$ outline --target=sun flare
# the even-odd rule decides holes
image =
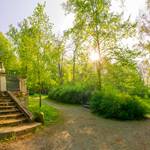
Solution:
[[[92,62],[93,60],[93,62],[98,60],[99,58],[99,56],[97,52],[93,51],[91,52],[89,57]]]

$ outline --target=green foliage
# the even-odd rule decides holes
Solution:
[[[27,82],[29,89],[34,89],[39,90],[39,91],[48,86],[51,82],[51,78],[52,72],[56,72],[55,68],[53,67],[57,65],[57,56],[55,56],[57,52],[54,51],[54,40],[52,30],[52,25],[49,20],[49,17],[46,15],[45,10],[45,4],[38,4],[36,8],[34,10],[33,15],[25,19],[21,22],[18,25],[18,27],[14,27],[11,25],[9,30],[8,35],[13,44],[15,48],[15,52],[17,55],[19,62],[19,75],[27,78]]]
[[[82,85],[66,85],[64,86],[60,86],[49,90],[49,98],[61,102],[73,104],[82,104],[87,102],[90,97],[91,93],[89,88],[81,86]]]
[[[148,91],[147,87],[144,84],[144,82],[141,76],[141,75],[134,64],[132,63],[127,64],[123,64],[120,62],[116,62],[118,63],[110,64],[112,63],[107,63],[105,67],[107,71],[107,72],[103,78],[104,80],[104,88],[108,86],[106,85],[111,85],[111,86],[119,91],[124,93],[128,93],[130,95],[137,95],[141,97],[145,97],[143,96],[147,95]]]
[[[3,62],[7,71],[10,70],[14,70],[16,69],[17,61],[15,56],[13,52],[13,48],[9,40],[0,32],[0,61],[4,61]]]
[[[72,29],[72,32],[79,35],[77,41],[79,42],[80,40],[80,48],[82,44],[84,47],[86,42],[87,48],[88,50],[90,46],[93,51],[96,51],[99,56],[99,60],[97,60],[97,76],[98,80],[97,84],[101,89],[102,85],[102,77],[103,59],[105,59],[105,57],[109,57],[109,59],[114,59],[114,55],[113,57],[112,54],[115,49],[119,49],[120,45],[118,44],[122,39],[127,38],[131,36],[135,33],[135,24],[130,23],[129,20],[123,21],[121,17],[123,16],[116,14],[115,14],[110,11],[110,7],[111,1],[105,0],[67,0],[66,4],[65,5],[66,10],[70,13],[71,11],[75,14],[75,18],[74,25]],[[75,39],[75,46],[76,44],[77,43]]]
[[[150,58],[149,60],[150,52],[150,41],[145,37],[149,37],[150,33],[150,29],[149,31],[150,25],[150,10],[149,12],[150,5],[149,0],[147,1],[148,6],[147,13],[146,13],[142,15],[141,16],[139,20],[139,26],[140,24],[139,28],[140,26],[139,30],[140,28],[139,32],[140,36],[139,35],[140,45],[142,50],[142,54],[144,54],[144,55],[140,57],[144,57],[142,59],[141,65],[142,69],[144,69],[143,77],[145,78],[145,81],[148,87],[149,86],[150,88],[150,60],[149,62]]]
[[[53,123],[57,121],[59,116],[59,114],[58,110],[52,107],[45,104],[41,105],[43,106],[39,108],[39,104],[38,97],[36,96],[30,96],[29,99],[29,105],[28,107],[29,109],[33,114],[36,119],[37,115],[38,114],[42,112],[44,113],[44,123],[47,125],[51,123]]]
[[[107,118],[113,118],[121,120],[129,120],[140,119],[144,118],[147,112],[145,106],[146,105],[143,105],[142,101],[139,97],[135,96],[129,96],[128,94],[120,93],[119,94],[114,92],[115,93],[109,91],[105,92],[95,92],[92,97],[90,101],[90,106],[93,112],[94,112]]]
[[[147,115],[145,115],[149,117],[150,115],[150,98],[146,98],[142,101],[145,106],[146,106],[147,110]]]
[[[0,33],[0,60],[4,61],[6,69],[14,70],[20,76],[27,77],[27,83],[30,95],[37,93],[46,93],[49,87],[54,87],[49,89],[49,98],[62,102],[76,104],[80,104],[87,103],[91,97],[91,93],[98,87],[102,92],[95,93],[92,97],[91,103],[91,107],[93,111],[106,117],[127,120],[138,119],[144,117],[145,111],[140,100],[136,95],[140,97],[148,97],[149,94],[139,70],[135,61],[140,51],[131,50],[123,45],[122,47],[122,41],[134,35],[136,24],[132,24],[129,20],[122,20],[122,15],[114,14],[110,9],[111,0],[67,0],[65,6],[67,11],[74,13],[75,18],[73,27],[64,33],[64,36],[60,37],[55,36],[52,31],[52,25],[49,20],[49,18],[45,12],[45,4],[38,4],[34,10],[32,15],[19,23],[17,27],[10,26],[8,34],[10,41],[2,34]],[[48,108],[44,105],[39,109],[32,104],[30,108],[35,113],[38,109],[38,113],[43,111],[47,120],[50,113]],[[90,50],[95,52],[99,55],[99,60],[92,62],[89,60]],[[68,41],[72,43],[69,46]],[[1,53],[5,54],[1,57]]]

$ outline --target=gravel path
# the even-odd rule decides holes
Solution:
[[[0,143],[0,150],[150,150],[150,120],[140,121],[125,121],[127,122],[111,120],[98,117],[90,113],[88,109],[77,106],[58,104],[59,103],[44,101],[49,105],[53,106],[60,110],[63,120],[63,121],[45,128],[39,132],[31,136],[26,137],[18,140],[11,141],[7,143]]]

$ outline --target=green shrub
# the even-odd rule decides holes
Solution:
[[[90,106],[93,112],[98,113],[96,114],[101,115],[107,118],[113,118],[121,120],[126,120],[143,119],[146,114],[146,109],[142,103],[142,99],[141,101],[140,98],[135,96],[134,97],[123,93],[117,94],[118,93],[108,92],[110,93],[102,92],[95,92],[92,97],[90,101]]]
[[[66,86],[61,86],[53,88],[49,90],[49,94],[48,95],[50,99],[56,100],[60,102],[68,103],[73,104],[82,104],[88,101],[89,97],[90,99],[91,90],[86,87],[85,87],[78,85],[64,85]]]
[[[36,93],[32,90],[29,90],[29,95],[34,95]]]

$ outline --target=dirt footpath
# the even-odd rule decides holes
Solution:
[[[31,135],[21,139],[8,142],[9,143],[0,143],[0,150],[150,150],[150,120],[140,121],[127,121],[125,122],[106,119],[93,115],[88,109],[77,106],[58,104],[59,103],[44,101],[49,105],[55,107],[60,110],[63,117],[63,121],[53,125],[51,125],[31,136]]]

